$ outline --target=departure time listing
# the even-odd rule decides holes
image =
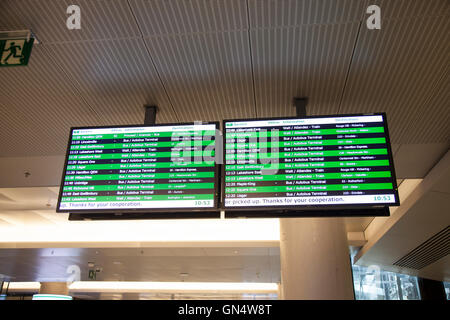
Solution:
[[[67,163],[60,206],[61,210],[118,209],[165,208],[210,208],[214,206],[215,182],[215,124],[203,124],[199,125],[187,125],[140,127],[74,129],[69,147]]]
[[[378,204],[395,203],[394,180],[388,150],[388,143],[382,115],[365,116],[269,120],[235,121],[225,121],[225,207],[278,206],[353,204]]]

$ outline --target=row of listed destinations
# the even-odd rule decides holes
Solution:
[[[155,207],[164,208],[173,204],[177,207],[210,207],[214,206],[215,186],[215,125],[198,125],[194,126],[136,127],[110,129],[74,130],[70,144],[60,208],[87,209],[106,209],[123,208],[129,206],[135,208]]]
[[[393,180],[383,117],[360,117],[349,119],[348,123],[319,118],[309,120],[310,124],[286,125],[289,121],[276,121],[230,122],[225,124],[225,206],[238,206],[244,203],[249,206],[282,205],[295,204],[289,198],[301,200],[305,204],[315,204],[319,201],[326,204],[367,203],[371,202],[380,203],[395,201]],[[243,198],[252,199],[242,203]]]
[[[80,128],[73,129],[69,143],[63,180],[63,186],[58,208],[62,210],[135,209],[218,208],[218,195],[220,189],[223,208],[237,208],[308,205],[365,204],[375,205],[398,204],[398,198],[386,122],[383,114],[370,115],[313,117],[301,119],[290,118],[242,120],[224,120],[223,140],[217,137],[218,123],[116,127]],[[219,188],[219,177],[218,156],[223,157],[222,175]]]

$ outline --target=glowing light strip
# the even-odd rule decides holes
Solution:
[[[41,286],[40,282],[9,282],[8,292],[39,292]],[[7,286],[5,283],[5,287]]]
[[[234,219],[188,220],[116,221],[63,221],[55,223],[50,223],[35,222],[32,218],[34,213],[30,211],[30,217],[27,221],[25,214],[13,216],[18,225],[0,226],[0,247],[45,247],[49,248],[60,247],[77,247],[75,248],[110,246],[132,247],[139,246],[169,246],[192,243],[206,245],[211,242],[215,243],[219,242],[226,246],[244,242],[254,245],[266,245],[277,246],[279,241],[279,219]]]
[[[65,295],[44,294],[43,294],[34,294],[32,300],[73,300],[73,297]]]
[[[114,282],[108,281],[78,281],[69,285],[69,293],[82,292],[86,293],[91,292],[116,293],[142,293],[147,292],[170,293],[278,293],[278,283],[252,283],[212,282],[134,282],[118,281]]]

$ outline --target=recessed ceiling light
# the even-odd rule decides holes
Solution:
[[[162,220],[140,221],[126,220],[116,221],[100,221],[84,224],[80,222],[63,223],[58,226],[59,232],[52,233],[46,232],[46,227],[27,220],[27,224],[34,232],[26,232],[24,228],[17,233],[0,233],[0,242],[17,243],[29,242],[34,243],[48,242],[55,243],[71,243],[75,246],[85,242],[100,243],[116,243],[122,242],[133,243],[158,243],[180,245],[184,243],[215,242],[238,243],[247,242],[270,243],[270,245],[278,245],[280,238],[279,219],[247,219],[204,219],[209,221],[199,220],[187,220],[169,221]],[[103,254],[100,249],[88,249],[94,256]],[[137,249],[136,254],[140,256],[149,255],[144,249]],[[233,255],[233,248],[229,253]],[[110,259],[118,260],[118,257]],[[52,208],[56,207],[53,202]]]
[[[10,282],[8,285],[8,291],[13,292],[21,292],[34,291],[39,292],[41,286],[41,282]]]
[[[69,292],[79,292],[128,293],[141,293],[146,292],[169,293],[215,293],[219,292],[238,293],[278,293],[278,283],[256,283],[242,282],[238,283],[226,282],[143,282],[121,281],[78,281],[69,285]]]

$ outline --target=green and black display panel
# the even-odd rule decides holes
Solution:
[[[172,210],[181,211],[186,208],[190,211],[213,209],[217,207],[218,176],[216,171],[215,150],[217,123],[190,124],[83,128],[72,128],[70,136],[60,192],[57,211],[78,213],[87,212],[125,212],[130,210],[147,212]]]
[[[225,209],[275,208],[342,207],[355,208],[399,205],[399,201],[385,114],[326,116],[315,117],[239,120],[224,120],[224,158],[222,204]]]

